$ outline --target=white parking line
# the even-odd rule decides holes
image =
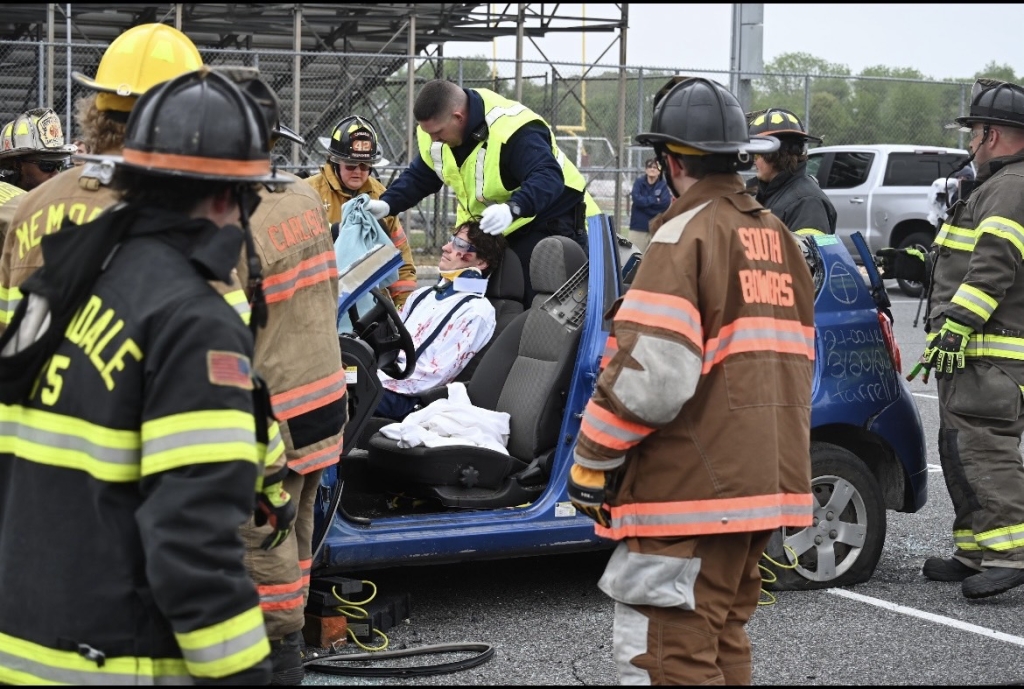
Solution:
[[[1024,638],[1008,634],[940,615],[925,612],[879,599],[855,593],[842,589],[826,589],[825,592],[838,596],[865,603],[878,607],[958,629],[1024,647]]]
[[[912,396],[938,400],[938,396],[936,395],[927,394],[923,393],[912,393],[910,394],[914,395]]]

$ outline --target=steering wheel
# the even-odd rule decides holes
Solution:
[[[399,380],[407,378],[415,368],[417,355],[415,344],[391,299],[377,286],[370,291],[376,303],[367,313],[352,319],[354,333],[371,347],[377,359],[379,369],[392,378]],[[405,352],[404,367],[398,364],[398,352]]]

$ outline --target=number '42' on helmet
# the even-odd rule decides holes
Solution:
[[[376,131],[364,118],[357,116],[350,116],[343,119],[336,125],[326,146],[329,160],[336,163],[357,163],[361,162],[373,165],[380,162],[382,156]]]

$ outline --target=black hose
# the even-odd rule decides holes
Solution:
[[[494,654],[494,648],[488,643],[465,643],[463,644],[444,644],[428,645],[410,649],[380,652],[362,653],[338,653],[320,656],[304,661],[303,665],[305,669],[332,675],[370,677],[409,677],[451,673],[475,667],[487,662]],[[366,667],[346,667],[327,663],[327,661],[344,662],[375,660],[451,652],[477,652],[477,655],[463,660],[424,666],[374,668]]]

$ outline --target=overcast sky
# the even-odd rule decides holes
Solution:
[[[805,52],[829,62],[847,65],[853,75],[872,65],[915,68],[932,79],[970,78],[992,61],[1010,65],[1018,75],[1024,72],[1024,4],[807,4],[803,5],[764,3],[763,48],[765,64],[784,52]],[[732,4],[663,4],[630,3],[627,37],[627,64],[631,66],[665,67],[675,69],[729,70],[732,15]],[[536,40],[550,61],[582,63],[584,42],[580,33],[560,33]],[[593,17],[619,17],[616,5],[562,5],[559,13]],[[445,56],[493,56],[491,43],[446,43]],[[587,62],[593,62],[612,42],[614,33],[587,33],[585,43]],[[515,58],[515,37],[499,38],[497,58]],[[610,48],[600,64],[618,64],[618,44]],[[524,44],[524,59],[544,59],[527,39]]]

